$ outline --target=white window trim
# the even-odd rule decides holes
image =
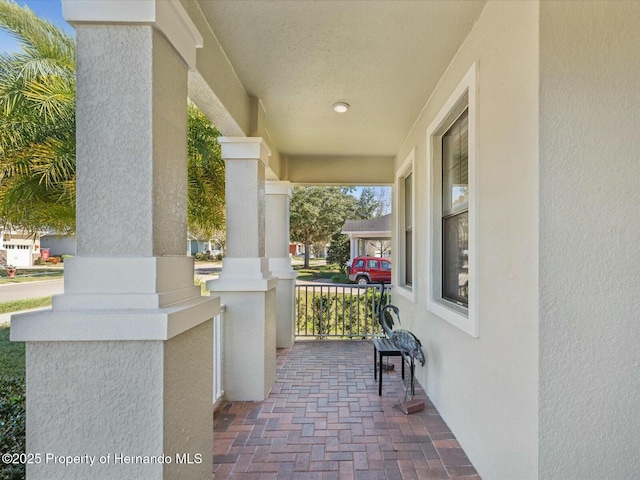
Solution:
[[[427,224],[428,265],[427,284],[427,309],[431,312],[475,338],[479,338],[478,313],[478,301],[479,281],[477,255],[478,240],[477,231],[477,113],[477,63],[474,63],[427,129],[427,183],[430,187],[430,206]],[[442,238],[441,173],[442,163],[441,138],[466,106],[468,108],[469,136],[468,155],[469,185],[469,302],[466,309],[442,298],[442,257],[441,248]]]
[[[416,177],[414,169],[415,153],[415,148],[413,148],[397,172],[395,185],[396,204],[400,207],[396,216],[396,241],[398,256],[397,262],[398,268],[394,270],[395,280],[394,285],[396,285],[394,292],[414,303],[416,302],[416,258],[415,254],[416,244],[416,190],[415,185],[416,181]],[[411,179],[412,193],[412,234],[413,238],[412,245],[412,265],[413,283],[411,286],[399,283],[404,279],[405,257],[404,247],[405,243],[404,208],[404,180],[409,174],[413,174]]]

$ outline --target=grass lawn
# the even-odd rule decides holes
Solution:
[[[2,324],[0,327],[0,379],[11,377],[25,378],[25,349],[24,342],[12,342],[9,340],[10,332],[9,324]],[[13,312],[46,306],[51,304],[51,296],[6,302],[0,303],[0,313],[8,313]]]
[[[9,313],[36,308],[43,307],[51,305],[51,296],[44,297],[40,297],[20,300],[16,300],[5,302],[0,303],[0,314]]]
[[[25,398],[25,378],[26,374],[25,357],[25,342],[10,342],[10,324],[1,324],[0,329],[0,449],[4,453],[16,454],[25,452],[25,427],[26,421]],[[51,297],[45,297],[0,303],[0,312],[5,313],[34,308],[51,304]],[[23,464],[0,463],[0,480],[19,480],[25,478],[25,469]]]
[[[10,330],[8,325],[2,325],[0,328],[0,378],[15,377],[24,379],[25,373],[25,347],[23,342],[9,342],[9,334]]]
[[[25,346],[23,342],[9,342],[9,325],[1,325],[0,330],[0,446],[2,446],[2,453],[25,453]],[[25,478],[25,470],[22,464],[9,464],[2,462],[0,466],[0,480],[17,480]]]
[[[59,278],[63,278],[64,272],[64,268],[22,269],[18,268],[14,278],[8,278],[6,270],[0,268],[0,285],[12,283],[20,283],[38,281],[55,279]]]
[[[345,274],[341,273],[337,265],[329,265],[311,262],[310,267],[305,269],[301,264],[293,267],[298,273],[298,280],[312,281],[320,278],[331,279],[335,283],[351,283]]]

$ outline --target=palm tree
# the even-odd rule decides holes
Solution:
[[[17,39],[22,49],[21,53],[13,54],[0,53],[0,214],[6,223],[32,229],[47,227],[68,230],[75,229],[75,44],[73,39],[54,25],[37,17],[28,9],[8,1],[0,1],[0,25]]]
[[[199,238],[206,238],[211,239],[215,233],[224,230],[225,220],[225,206],[224,202],[225,190],[225,177],[224,162],[221,156],[221,149],[217,139],[220,135],[217,129],[190,100],[188,106],[188,223],[190,232]]]
[[[51,23],[39,18],[26,7],[21,7],[10,0],[0,0],[0,26],[12,34],[21,45],[22,52],[15,54],[0,53],[0,217],[4,223],[31,230],[53,229],[62,232],[75,232],[75,40]],[[202,237],[211,237],[216,230],[224,227],[224,164],[217,139],[219,132],[194,104],[189,101],[188,138],[188,224],[191,232]]]

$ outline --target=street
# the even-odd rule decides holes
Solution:
[[[64,287],[64,279],[59,279],[55,280],[52,280],[33,282],[10,284],[0,285],[0,303],[15,300],[16,300],[48,296],[63,293]]]

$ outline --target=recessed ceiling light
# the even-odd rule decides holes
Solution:
[[[335,112],[339,113],[343,113],[347,112],[350,107],[351,106],[347,103],[343,102],[338,102],[332,105],[332,107]]]

